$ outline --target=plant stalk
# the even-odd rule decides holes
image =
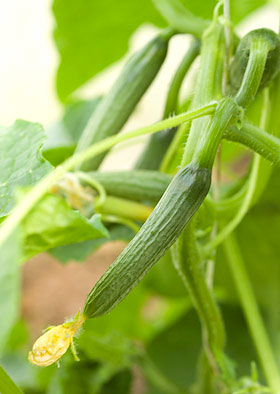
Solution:
[[[266,378],[269,385],[275,394],[280,394],[280,377],[276,362],[266,330],[257,303],[241,254],[236,240],[233,234],[232,234],[224,241],[223,246],[231,274],[238,292],[240,300],[248,325],[250,331]]]

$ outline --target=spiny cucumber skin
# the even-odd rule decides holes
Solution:
[[[77,147],[76,152],[82,151],[93,144],[119,132],[143,95],[157,74],[166,57],[168,46],[168,38],[159,35],[147,44],[145,47],[130,58],[117,80],[108,93],[102,100],[94,112],[87,125]],[[85,171],[97,169],[101,163],[107,152],[105,152],[83,163],[81,167]]]
[[[89,172],[89,175],[103,186],[108,194],[133,200],[139,201],[143,201],[145,200],[153,202],[157,202],[162,196],[171,181],[172,177],[167,174],[161,173],[157,171],[141,170],[131,170],[133,171],[95,172]]]
[[[195,167],[192,163],[178,172],[171,182],[166,191],[150,216],[133,239],[95,285],[87,297],[84,308],[84,315],[88,318],[100,316],[107,313],[125,298],[125,297],[139,282],[144,276],[153,266],[167,251],[177,239],[184,228],[200,206],[207,194],[209,190],[211,182],[211,173],[209,169]]]
[[[260,28],[252,31],[245,35],[240,41],[238,46],[233,60],[230,66],[230,82],[235,92],[240,88],[249,58],[250,48],[251,43],[252,39],[261,39],[265,38],[271,46],[271,50],[269,51],[263,76],[260,84],[259,89],[260,90],[267,86],[274,77],[275,77],[279,70],[280,66],[280,40],[277,34],[271,30],[264,28]]]

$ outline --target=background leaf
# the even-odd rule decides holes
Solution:
[[[43,147],[43,153],[45,158],[52,164],[56,166],[73,154],[77,143],[89,119],[100,100],[101,96],[90,100],[86,100],[76,101],[65,106],[64,114],[62,119],[47,129],[47,139]]]
[[[50,250],[49,252],[62,263],[67,263],[71,261],[82,262],[91,254],[104,244],[111,241],[121,241],[128,242],[132,239],[134,235],[134,231],[129,228],[125,226],[119,225],[112,225],[109,229],[109,237],[94,239],[82,242],[74,243],[55,248]]]
[[[46,134],[41,125],[21,120],[17,120],[10,128],[0,127],[0,191],[0,217],[7,215],[12,207],[14,200],[14,191],[15,187],[33,185],[51,170],[51,165],[41,156],[41,148],[46,138]]]
[[[41,252],[57,246],[64,245],[95,238],[101,238],[109,236],[107,229],[102,224],[99,213],[95,215],[89,220],[81,215],[79,211],[72,210],[67,203],[60,197],[53,194],[46,194],[40,202],[36,205],[23,222],[22,230],[24,241],[23,249],[24,253],[23,259],[25,260]]]
[[[18,232],[14,232],[0,247],[0,354],[2,353],[6,341],[17,318],[19,310],[20,276],[20,268],[19,261],[21,257],[20,254],[20,244]]]
[[[22,392],[12,380],[1,366],[0,367],[0,390],[1,394],[23,394]]]
[[[63,100],[79,87],[87,81],[112,63],[117,61],[127,52],[129,39],[133,32],[142,24],[149,22],[159,26],[165,25],[161,17],[157,12],[152,4],[151,0],[134,1],[128,0],[103,0],[102,2],[89,0],[54,0],[53,5],[53,10],[56,22],[54,37],[61,59],[57,75],[57,90],[59,97]]]

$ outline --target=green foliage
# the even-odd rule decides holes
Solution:
[[[43,147],[43,153],[45,158],[53,165],[57,165],[73,154],[79,139],[89,119],[101,98],[98,97],[87,101],[83,100],[70,103],[65,106],[65,110],[62,119],[47,129],[47,139]]]
[[[46,139],[46,135],[41,125],[21,120],[17,120],[10,128],[0,128],[0,155],[1,159],[0,164],[0,217],[7,215],[14,204],[14,192],[16,187],[33,185],[51,170],[51,165],[43,159],[41,152],[42,145]]]
[[[0,388],[1,394],[22,394],[22,392],[16,385],[12,380],[1,366],[0,367]]]
[[[72,210],[69,206],[61,197],[51,194],[46,194],[43,198],[30,213],[23,223],[22,231],[24,239],[23,252],[23,261],[43,251],[59,246],[73,243],[74,242],[80,242],[95,238],[101,238],[109,236],[107,231],[101,222],[100,215],[96,214],[89,220],[82,216],[79,211]]]
[[[53,6],[53,10],[56,20],[56,26],[54,34],[55,41],[60,54],[61,60],[57,75],[57,89],[59,97],[64,100],[74,91],[96,74],[112,63],[117,61],[127,52],[129,39],[132,34],[138,27],[144,23],[152,23],[162,26],[164,25],[162,19],[153,6],[150,0],[145,0],[141,2],[126,0],[121,0],[117,2],[113,0],[106,0],[99,2],[88,0],[76,1],[54,0]],[[98,39],[102,36],[102,40]]]
[[[61,262],[66,263],[70,261],[82,262],[91,254],[104,244],[111,241],[122,241],[127,242],[131,240],[134,234],[134,233],[130,228],[120,225],[112,225],[109,229],[109,236],[102,238],[91,239],[86,241],[76,243],[72,243],[68,245],[61,246],[50,250],[49,252]]]
[[[0,246],[0,262],[1,260],[0,269],[0,356],[3,351],[6,341],[18,315],[20,290],[20,268],[19,264],[20,252],[20,246],[19,233],[15,231],[6,241],[5,243]]]

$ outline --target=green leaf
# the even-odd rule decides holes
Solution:
[[[280,208],[279,193],[280,187],[279,170],[275,169],[263,195],[258,203],[251,209],[237,229],[236,233],[241,251],[243,257],[258,300],[263,307],[270,308],[277,304],[280,297],[280,270],[279,259],[280,251],[279,236]],[[236,299],[236,293],[222,252],[219,248],[217,263],[216,280],[217,285],[224,289],[227,295],[233,299]]]
[[[0,390],[1,394],[23,394],[21,390],[19,388],[13,381],[1,366],[0,367]]]
[[[73,154],[77,143],[90,117],[94,111],[101,98],[100,96],[91,100],[83,100],[74,102],[66,105],[64,114],[62,119],[47,129],[47,139],[43,147],[44,157],[52,164],[56,166]]]
[[[153,6],[151,0],[134,1],[128,0],[105,0],[101,1],[83,0],[78,1],[74,0],[54,0],[53,5],[53,10],[56,21],[56,25],[54,35],[55,40],[61,59],[57,75],[57,91],[60,98],[64,100],[74,91],[95,75],[114,62],[118,60],[127,52],[129,45],[129,39],[133,32],[142,24],[149,22],[159,26],[163,25],[162,19]]]
[[[19,186],[24,186],[33,185],[47,173],[51,170],[51,166],[48,162],[44,160],[41,154],[41,148],[46,138],[46,135],[41,125],[21,120],[17,120],[11,127],[7,128],[1,127],[0,130],[0,217],[7,215],[12,207],[14,200],[14,189]]]
[[[69,245],[60,246],[53,249],[49,251],[53,256],[63,263],[67,263],[71,261],[82,262],[91,254],[104,244],[111,241],[120,241],[129,242],[132,238],[134,236],[134,232],[129,228],[125,226],[119,225],[111,225],[109,231],[109,237],[94,239],[77,243],[73,243]]]
[[[177,28],[183,32],[190,32],[190,28],[194,34],[200,37],[202,32],[208,25],[205,20],[211,20],[213,16],[213,12],[217,2],[216,0],[208,0],[210,1],[200,0],[195,1],[187,0],[153,0],[157,8],[168,22],[175,28]],[[230,9],[231,21],[235,24],[239,22],[256,9],[268,3],[268,0],[252,0],[250,1],[236,0],[231,2],[230,3]],[[195,21],[197,25],[195,28]]]
[[[14,232],[0,247],[0,355],[5,347],[5,343],[18,316],[19,308],[20,278],[20,267],[19,263],[20,257],[20,244],[18,232]]]
[[[140,353],[136,347],[130,340],[123,335],[115,331],[112,331],[108,334],[99,334],[93,329],[89,330],[89,325],[87,325],[83,334],[78,338],[79,349],[83,351],[90,360],[111,363],[116,369],[116,371],[129,367],[133,364],[135,357]],[[95,326],[91,326],[92,329]]]
[[[22,230],[24,241],[23,249],[24,251],[24,260],[28,259],[33,256],[43,251],[59,246],[73,243],[95,238],[109,237],[108,230],[104,227],[98,214],[94,215],[90,220],[87,219],[78,212],[70,208],[68,204],[60,197],[53,194],[46,194],[43,198],[33,209],[23,221]]]
[[[147,288],[163,296],[170,297],[186,297],[186,288],[181,278],[178,274],[173,264],[171,257],[170,251],[168,251],[159,261],[146,276],[143,281],[143,282]]]
[[[187,388],[194,383],[197,377],[198,369],[198,364],[202,345],[201,340],[201,326],[195,311],[192,309],[170,326],[168,326],[153,339],[148,346],[147,351],[152,361],[163,374],[167,378],[182,387]],[[250,375],[250,367],[251,361],[256,360],[256,355],[245,322],[242,311],[237,307],[225,305],[222,308],[222,312],[225,323],[227,335],[227,342],[226,353],[233,361],[236,364],[238,376]],[[150,385],[149,394],[162,394],[155,388]]]
[[[78,363],[74,361],[72,356],[72,360],[69,357],[66,364],[64,359],[61,368],[57,370],[55,375],[48,389],[47,394],[110,394],[114,393],[123,394],[127,394],[130,392],[132,377],[130,370],[123,370],[116,373],[115,369],[110,365],[105,363],[101,364],[85,359],[82,360]]]

